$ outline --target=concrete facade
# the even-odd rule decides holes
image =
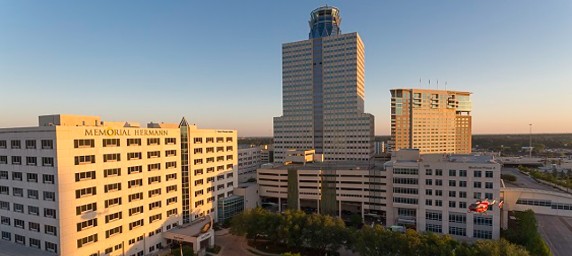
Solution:
[[[265,165],[258,170],[259,193],[263,204],[276,205],[279,211],[289,208],[334,215],[344,218],[356,213],[366,220],[372,217],[387,226],[398,225],[413,228],[419,231],[432,231],[436,233],[449,234],[459,238],[467,238],[498,239],[500,234],[500,210],[494,207],[485,215],[481,214],[468,213],[468,206],[477,200],[486,198],[500,200],[500,165],[488,156],[434,154],[420,155],[418,150],[402,150],[395,152],[390,162],[375,162],[360,165],[354,162],[334,163],[292,164],[273,164]]]

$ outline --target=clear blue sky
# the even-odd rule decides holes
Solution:
[[[272,117],[281,115],[281,43],[307,39],[309,12],[326,3],[341,8],[343,32],[359,32],[366,46],[366,111],[376,116],[376,135],[389,134],[389,89],[397,87],[418,87],[420,77],[425,88],[430,78],[433,89],[438,78],[441,89],[447,80],[448,89],[473,91],[473,133],[528,133],[528,123],[534,123],[533,132],[572,132],[572,0],[539,1],[535,0],[503,1],[312,1],[295,1],[0,1],[0,127],[37,125],[37,115],[59,113],[99,115],[105,120],[116,121],[130,120],[143,122],[154,121],[178,122],[182,116],[204,128],[224,128],[237,129],[240,136],[272,135]]]

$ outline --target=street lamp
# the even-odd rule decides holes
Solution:
[[[529,158],[533,157],[532,156],[532,124],[529,124]]]

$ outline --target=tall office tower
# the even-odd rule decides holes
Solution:
[[[274,119],[274,134],[275,162],[284,162],[289,150],[305,150],[314,149],[319,158],[328,161],[360,160],[365,161],[369,160],[373,154],[374,122],[373,115],[364,113],[364,46],[361,39],[357,33],[342,34],[339,27],[341,21],[338,8],[326,6],[312,11],[309,23],[311,29],[308,40],[283,44],[282,50],[283,58],[283,115]]]
[[[462,154],[471,152],[471,114],[472,106],[469,92],[421,89],[391,89],[391,140],[393,150],[406,149],[419,149],[421,153],[451,153]]]
[[[147,255],[156,253],[168,243],[161,234],[181,224],[180,159],[180,132],[176,124],[170,126],[162,124],[151,128],[140,128],[138,124],[126,122],[102,122],[99,117],[89,116],[52,115],[39,117],[39,127],[0,128],[0,228],[2,240],[43,250],[36,255]]]
[[[233,188],[237,187],[238,183],[238,178],[237,171],[238,167],[237,142],[237,130],[231,130],[199,129],[195,125],[191,125],[183,118],[180,124],[181,134],[181,163],[183,199],[182,209],[183,223],[188,223],[205,216],[210,215],[214,220],[218,219],[218,215],[217,202],[229,199],[233,194]]]

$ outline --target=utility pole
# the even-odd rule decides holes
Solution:
[[[532,156],[532,124],[529,124],[529,158],[533,157]]]

